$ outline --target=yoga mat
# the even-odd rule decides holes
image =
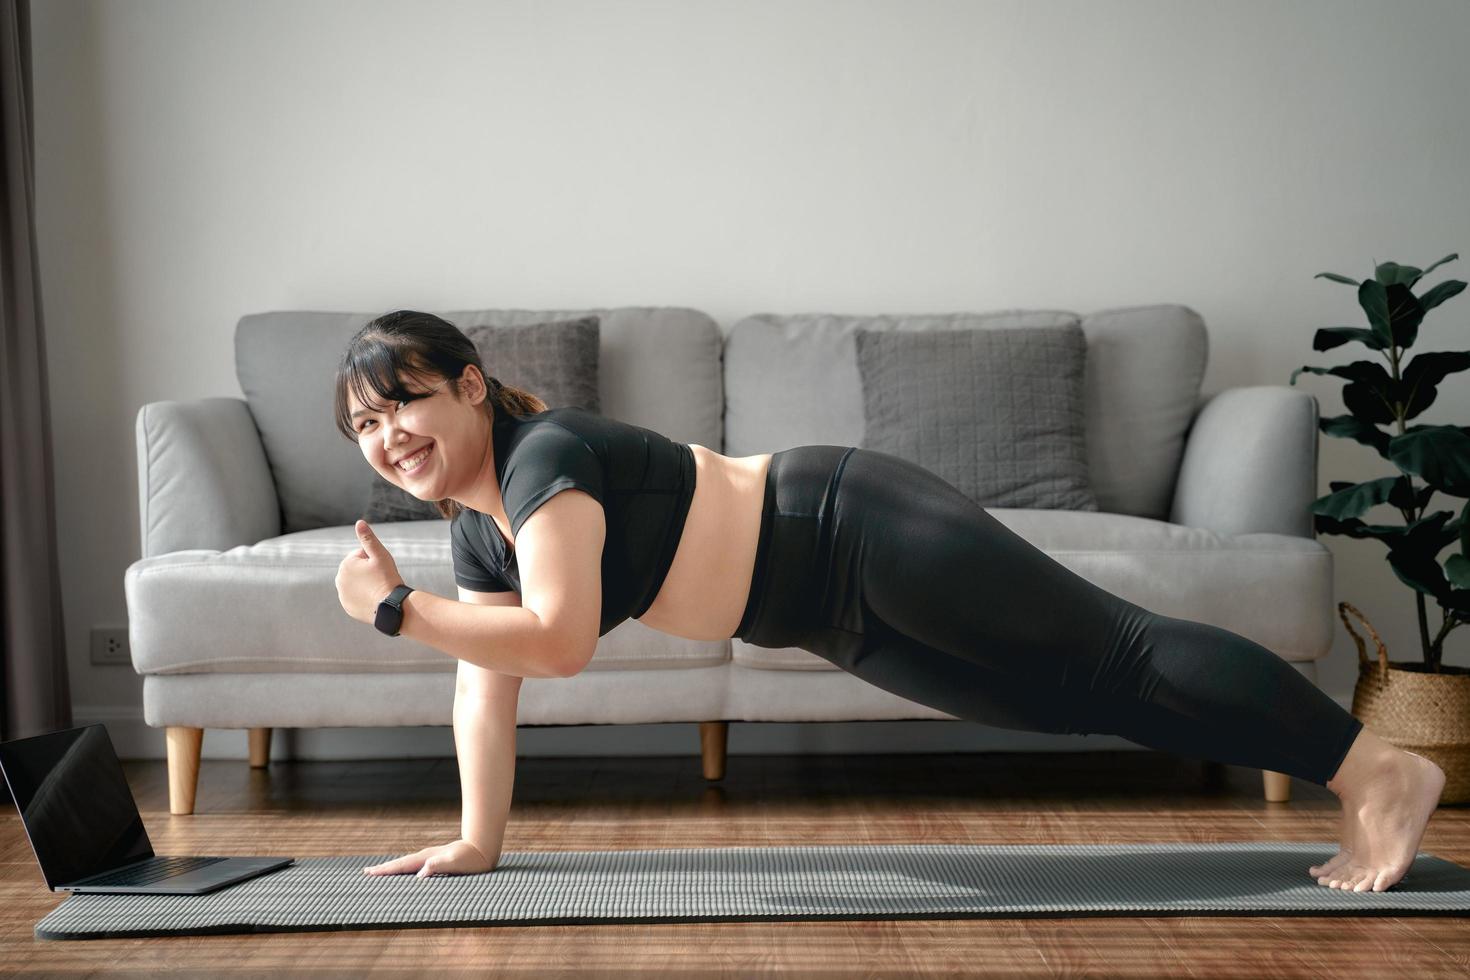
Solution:
[[[1470,914],[1470,870],[1421,851],[1406,877],[1388,891],[1353,893],[1318,885],[1306,870],[1338,853],[1334,843],[1163,843],[1095,845],[896,845],[505,852],[495,872],[470,876],[367,876],[360,870],[397,854],[301,859],[289,867],[205,896],[72,895],[36,925],[37,938],[58,939],[409,927],[835,919],[928,919],[1041,916],[1245,914],[1336,915]]]

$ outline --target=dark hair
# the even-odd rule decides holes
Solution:
[[[416,397],[405,385],[405,379],[416,378],[431,383],[439,379],[460,380],[466,366],[473,364],[485,378],[488,394],[481,407],[488,418],[493,418],[492,410],[518,417],[547,410],[547,405],[541,399],[522,389],[504,384],[486,372],[475,344],[458,327],[432,314],[408,310],[398,310],[378,316],[359,330],[349,342],[337,371],[335,390],[336,426],[346,439],[358,441],[350,417],[349,389],[365,406],[373,403],[372,393],[388,404]],[[433,501],[442,518],[452,519],[464,508],[454,499]],[[462,398],[458,382],[448,389],[456,402]]]

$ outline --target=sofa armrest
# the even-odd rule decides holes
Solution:
[[[1319,410],[1315,395],[1278,384],[1227,389],[1201,400],[1187,437],[1169,517],[1170,522],[1229,534],[1276,533],[1315,538],[1310,504],[1317,496]]]
[[[137,413],[136,428],[142,558],[190,548],[222,550],[280,535],[282,524],[277,493],[258,430],[243,398],[207,398],[193,401],[164,401],[145,404]]]

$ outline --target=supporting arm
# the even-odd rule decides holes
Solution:
[[[523,678],[487,670],[460,661],[453,710],[453,724],[462,795],[461,838],[476,847],[494,868],[501,854],[512,799],[516,760],[517,700]]]

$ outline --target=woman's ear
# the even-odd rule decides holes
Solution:
[[[488,389],[482,373],[472,364],[467,364],[461,373],[460,384],[462,396],[472,405],[479,405],[487,395]]]

